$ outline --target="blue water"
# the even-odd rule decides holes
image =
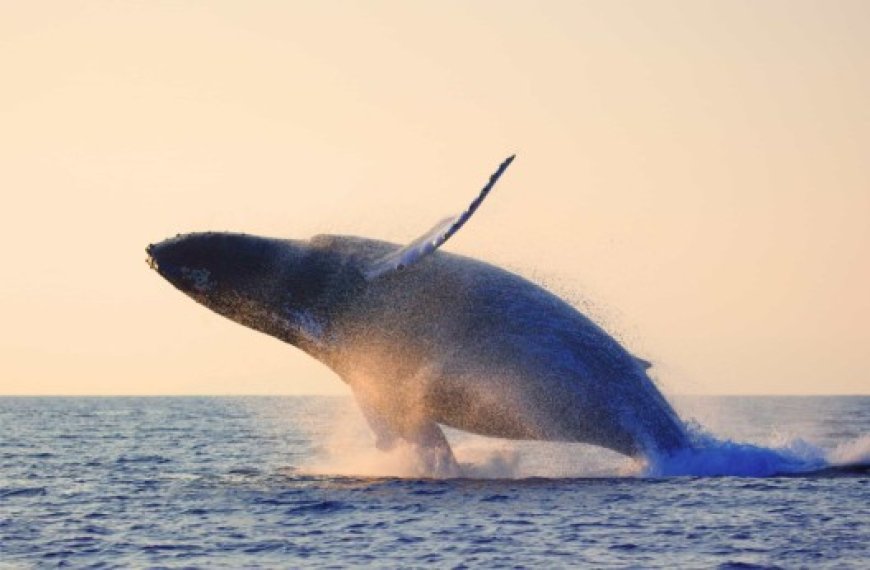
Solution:
[[[448,432],[466,477],[449,480],[421,479],[412,453],[372,451],[372,438],[351,402],[344,398],[124,398],[0,398],[0,567],[114,567],[289,568],[302,566],[461,567],[800,567],[867,568],[870,551],[870,474],[866,467],[870,437],[870,397],[828,398],[691,398],[676,401],[683,416],[696,418],[716,437],[703,457],[683,458],[663,466],[639,465],[612,453],[582,445],[503,442]],[[779,456],[812,472],[765,477]],[[730,469],[736,462],[739,476],[659,476]],[[727,439],[762,446],[745,449]]]

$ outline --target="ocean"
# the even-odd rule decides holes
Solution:
[[[462,468],[462,478],[428,479],[409,449],[381,453],[350,398],[338,397],[0,397],[0,568],[82,567],[95,568],[340,568],[356,566],[391,568],[618,568],[870,568],[870,396],[848,397],[684,397],[674,400],[681,415],[705,427],[694,431],[717,442],[705,455],[656,466],[641,464],[608,451],[584,445],[493,440],[452,431],[447,433]]]

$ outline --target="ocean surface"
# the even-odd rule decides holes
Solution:
[[[676,399],[681,415],[704,426],[698,438],[712,442],[705,453],[660,465],[641,465],[611,452],[577,444],[510,442],[448,432],[464,476],[456,479],[427,479],[411,450],[380,453],[351,399],[336,397],[201,397],[31,398],[0,398],[0,568],[63,567],[273,568],[366,566],[390,568],[421,567],[495,568],[499,567],[870,568],[870,397],[714,397]]]

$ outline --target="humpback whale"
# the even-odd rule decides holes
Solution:
[[[690,446],[685,426],[648,376],[649,363],[632,355],[602,328],[561,298],[516,274],[480,260],[439,250],[472,216],[511,163],[513,155],[503,162],[464,212],[441,221],[423,235],[404,246],[368,238],[339,235],[319,235],[305,240],[283,239],[224,232],[186,233],[147,247],[148,264],[179,290],[217,313],[297,347],[333,370],[350,388],[381,449],[389,449],[403,441],[414,446],[434,474],[456,474],[456,461],[440,426],[501,438],[589,443],[633,457],[667,456]]]

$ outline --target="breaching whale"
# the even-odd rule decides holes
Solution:
[[[512,161],[511,155],[499,167],[464,213],[444,220],[406,246],[360,237],[322,234],[307,240],[280,239],[225,232],[188,233],[148,246],[148,264],[181,291],[212,310],[239,323],[294,345],[331,368],[351,389],[382,450],[403,440],[416,447],[434,473],[456,473],[456,463],[440,425],[478,434],[511,439],[585,442],[635,457],[665,456],[690,446],[684,425],[646,373],[650,364],[633,356],[603,329],[559,297],[516,274],[485,262],[438,250],[472,216]]]

